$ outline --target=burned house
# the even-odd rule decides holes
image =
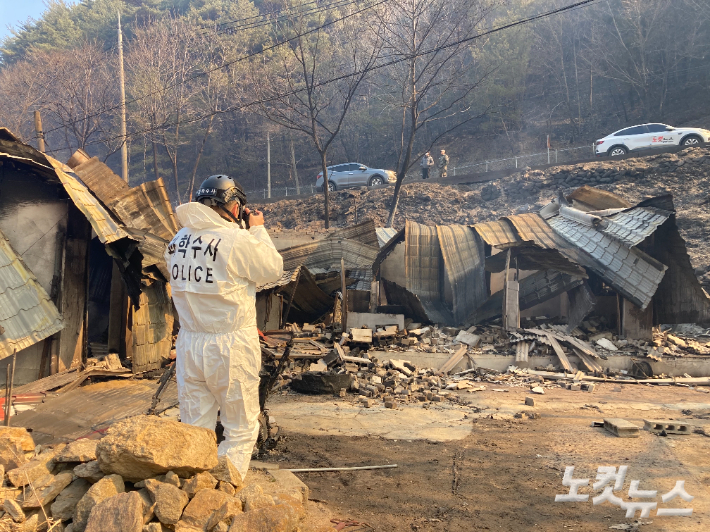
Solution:
[[[653,325],[675,323],[708,323],[710,319],[710,300],[696,278],[683,240],[677,228],[672,197],[664,196],[649,199],[633,206],[614,194],[585,186],[564,197],[557,198],[537,213],[518,214],[471,226],[425,226],[408,221],[403,229],[382,250],[393,254],[399,246],[404,259],[402,269],[387,263],[390,259],[381,257],[374,267],[381,291],[380,300],[385,300],[389,310],[402,309],[414,314],[417,320],[455,325],[479,324],[505,316],[504,323],[510,330],[519,327],[520,312],[537,309],[552,300],[571,331],[595,308],[614,318],[620,335],[634,339],[650,339]],[[386,278],[388,271],[400,278],[400,284]]]
[[[117,353],[125,365],[138,372],[159,368],[161,361],[169,357],[174,321],[162,256],[165,245],[177,230],[177,225],[161,179],[131,188],[96,158],[90,158],[80,150],[65,165],[21,142],[6,129],[0,128],[0,367],[1,371],[15,352],[17,359],[14,381],[19,385],[84,367],[88,358]]]

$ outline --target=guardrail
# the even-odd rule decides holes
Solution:
[[[591,151],[594,156],[594,146],[585,145],[576,147],[561,149],[548,149],[547,151],[498,159],[494,159],[468,163],[457,166],[449,165],[449,177],[455,177],[457,172],[478,168],[483,172],[495,171],[524,168],[526,166],[541,166],[547,164],[559,164],[572,163],[581,158],[578,154],[585,153],[581,150]],[[297,191],[296,186],[271,188],[270,195],[267,188],[247,191],[247,197],[261,199],[286,197],[300,195],[312,195],[319,193],[314,184],[302,185]],[[420,179],[420,172],[416,169],[405,175],[405,181],[411,181]]]

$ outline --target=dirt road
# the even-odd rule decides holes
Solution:
[[[281,467],[314,467],[398,463],[398,469],[344,473],[312,473],[299,475],[311,488],[311,498],[321,500],[340,517],[368,523],[374,530],[391,532],[495,530],[516,531],[601,531],[615,525],[635,523],[621,509],[608,503],[594,507],[591,498],[602,492],[580,487],[580,493],[591,493],[588,503],[555,503],[555,495],[570,491],[561,484],[565,466],[576,466],[574,477],[595,479],[598,466],[629,466],[623,490],[614,493],[628,501],[627,494],[631,480],[640,480],[640,490],[658,490],[658,506],[694,508],[692,517],[656,517],[654,509],[639,530],[677,532],[707,530],[710,522],[710,438],[699,435],[661,437],[642,431],[638,439],[620,439],[590,424],[605,417],[623,417],[641,426],[643,418],[682,419],[710,428],[710,396],[692,389],[632,386],[619,387],[604,383],[593,394],[554,389],[536,398],[540,419],[524,420],[509,417],[523,402],[528,390],[510,387],[505,394],[489,390],[463,396],[469,403],[472,431],[466,438],[442,443],[369,437],[303,435],[292,431],[268,461],[278,461]],[[671,490],[677,480],[685,480],[686,491],[696,498],[689,504],[679,499],[663,504],[660,496]],[[333,402],[333,398],[287,397],[275,401]]]

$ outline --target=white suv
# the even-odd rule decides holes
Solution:
[[[624,155],[631,151],[659,148],[670,146],[698,146],[710,141],[710,131],[698,128],[676,128],[665,124],[651,123],[626,128],[613,133],[595,142],[595,155],[600,156],[607,155],[611,157]]]

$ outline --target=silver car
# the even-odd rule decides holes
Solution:
[[[376,186],[386,184],[392,184],[396,182],[396,172],[391,170],[375,169],[371,168],[359,163],[345,163],[328,167],[328,182],[329,190],[332,191],[353,187],[368,186]],[[323,175],[321,171],[317,177],[316,185],[320,191],[323,186]]]

